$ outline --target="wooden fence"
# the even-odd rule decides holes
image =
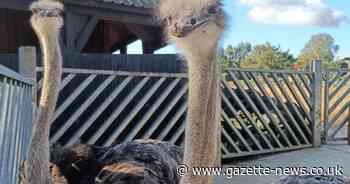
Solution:
[[[63,78],[59,100],[53,122],[50,139],[52,143],[58,143],[65,146],[69,146],[79,142],[104,146],[108,146],[136,139],[157,139],[171,142],[178,145],[183,145],[187,105],[186,96],[188,87],[186,74],[152,73],[125,72],[106,70],[92,70],[65,68]],[[273,71],[232,69],[222,77],[222,148],[223,158],[231,158],[305,148],[320,145],[320,115],[316,114],[320,112],[320,95],[316,95],[320,90],[321,81],[316,79],[320,77],[320,72]],[[41,80],[38,81],[38,94],[41,90]],[[43,68],[38,68],[39,76]]]
[[[0,65],[0,177],[1,183],[18,183],[19,170],[23,160],[26,158],[27,147],[29,143],[32,128],[33,112],[33,93],[34,81],[31,81],[12,71]]]
[[[326,141],[348,141],[350,145],[349,131],[350,133],[350,74],[350,70],[328,70],[324,72],[324,107],[324,133],[326,136]]]
[[[123,71],[108,69],[70,68],[64,67],[60,94],[55,114],[52,120],[50,139],[52,144],[57,143],[67,147],[78,142],[104,146],[108,146],[136,139],[157,139],[170,142],[182,146],[184,138],[187,104],[187,77],[186,73],[139,72]],[[222,152],[223,158],[231,158],[305,148],[312,146],[319,146],[321,141],[320,135],[321,89],[322,74],[319,61],[315,70],[310,72],[232,69],[222,76],[221,86],[222,90]],[[37,92],[40,96],[42,85],[42,68],[38,67],[30,71],[36,71],[37,81]]]

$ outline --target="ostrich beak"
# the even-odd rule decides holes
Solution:
[[[210,17],[207,17],[198,19],[197,20],[196,24],[190,25],[178,26],[178,24],[176,24],[174,29],[170,31],[170,34],[175,37],[179,38],[187,36],[190,33],[201,26],[211,21],[211,19]]]

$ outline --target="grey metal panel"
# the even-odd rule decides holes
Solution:
[[[188,77],[186,73],[176,73],[178,74],[170,73],[165,73],[139,72],[128,72],[122,71],[102,70],[98,70],[82,69],[64,68],[62,73],[80,74],[99,75],[113,75],[124,76],[143,77],[168,77],[175,78],[179,77],[182,78],[186,78]],[[41,67],[37,67],[37,72],[42,72],[43,70],[43,68]]]
[[[146,115],[139,121],[137,126],[133,128],[126,138],[126,141],[130,141],[134,139],[135,139],[135,137],[139,132],[145,125],[147,122],[155,112],[168,96],[179,82],[180,82],[180,79],[176,79],[172,81],[172,82],[162,93],[158,99],[146,113]]]
[[[24,77],[17,73],[7,68],[0,64],[0,75],[5,76],[19,82],[21,82],[33,85],[36,82],[29,79]]]
[[[134,108],[128,115],[126,119],[125,119],[120,123],[119,124],[118,128],[114,130],[110,137],[107,140],[105,144],[106,145],[112,145],[112,144],[120,135],[130,123],[133,119],[139,112],[146,103],[154,94],[156,92],[166,79],[167,78],[162,77],[162,78],[158,80],[146,94],[137,104]]]
[[[169,113],[171,110],[180,99],[184,96],[188,89],[188,84],[187,84],[183,86],[182,87],[180,90],[172,100],[167,106],[161,113],[158,117],[147,130],[143,135],[142,138],[147,139],[151,138],[152,135],[156,130],[164,119]]]
[[[25,96],[27,88],[32,92],[33,86],[33,81],[27,79],[18,74],[7,69],[0,65],[0,173],[1,183],[18,183],[19,167],[23,160],[20,153],[22,149],[22,132],[27,131],[27,132],[31,131],[31,127],[27,126],[22,120],[32,121],[32,114],[25,115],[22,112],[28,108],[32,109],[32,95]]]
[[[186,114],[187,106],[188,106],[186,101],[185,103],[183,103],[179,109],[173,116],[170,120],[169,123],[167,123],[166,127],[162,130],[161,134],[157,137],[157,139],[162,140],[164,140],[171,130],[172,129],[173,129],[176,123],[180,118]]]
[[[73,104],[74,99],[76,99],[88,86],[97,76],[98,75],[90,75],[89,77],[85,79],[83,83],[77,87],[71,95],[66,99],[65,100],[63,104],[59,106],[55,112],[54,116],[53,117],[52,121],[55,121],[68,107],[72,102]],[[55,135],[52,136],[55,137]]]
[[[81,115],[96,99],[103,91],[115,78],[115,76],[109,76],[91,95],[84,103],[80,106],[66,122],[64,122],[63,126],[59,128],[59,129],[50,140],[50,141],[55,142],[66,132]]]
[[[70,140],[67,144],[67,146],[73,145],[74,143],[78,141],[79,137],[84,134],[84,133],[93,123],[100,115],[112,102],[129,83],[132,79],[132,77],[127,77],[129,78],[125,78],[121,84],[116,88],[113,91],[106,99],[101,106],[98,107],[98,108],[77,132]],[[88,142],[89,144],[93,144],[94,143]]]
[[[107,118],[106,122],[103,122],[101,128],[100,126],[95,134],[90,140],[95,143],[109,127],[113,122],[120,114],[131,101],[139,92],[150,79],[149,77],[146,77],[142,79],[142,80],[130,93],[123,101],[117,109],[115,109],[108,119]],[[110,146],[105,144],[104,146]]]
[[[9,177],[8,179],[9,174],[8,172],[9,164],[8,153],[10,148],[10,144],[12,137],[9,133],[11,129],[12,122],[11,121],[11,117],[12,119],[11,113],[10,113],[13,107],[13,100],[15,93],[15,85],[14,87],[15,82],[11,80],[9,81],[10,87],[10,92],[8,97],[9,99],[6,113],[4,117],[6,118],[4,119],[5,125],[5,137],[4,137],[2,153],[0,158],[3,160],[3,165],[1,165],[2,177],[5,178],[5,182],[9,182]]]

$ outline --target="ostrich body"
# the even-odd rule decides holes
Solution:
[[[159,17],[167,22],[167,32],[171,41],[175,42],[182,51],[185,57],[188,61],[189,81],[188,109],[186,130],[185,143],[184,163],[191,169],[195,167],[212,167],[217,166],[218,148],[219,137],[218,134],[220,125],[219,122],[219,108],[217,104],[219,97],[219,80],[217,74],[216,57],[218,44],[224,30],[225,24],[225,18],[224,13],[219,2],[211,0],[198,0],[194,1],[184,0],[165,0],[160,3],[159,12]],[[198,177],[194,176],[189,172],[181,180],[181,184],[206,184],[213,183],[213,176]]]
[[[33,14],[31,21],[32,26],[39,40],[42,49],[44,70],[43,84],[43,88],[40,100],[38,112],[33,134],[29,150],[28,159],[26,163],[25,181],[30,184],[47,184],[51,183],[49,163],[50,159],[49,138],[50,126],[51,118],[54,112],[58,96],[62,70],[62,59],[59,40],[60,31],[63,25],[63,20],[61,17],[61,13],[63,10],[63,5],[56,1],[43,0],[38,2],[33,3],[31,7]]]

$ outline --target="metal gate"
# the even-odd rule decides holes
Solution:
[[[101,70],[89,70],[65,68],[63,78],[60,95],[53,121],[50,139],[52,143],[58,143],[65,146],[72,145],[77,142],[106,146],[142,138],[148,138],[169,141],[178,145],[183,145],[187,105],[186,96],[188,87],[186,74],[172,74],[121,72]],[[314,132],[312,122],[316,122],[313,109],[317,106],[315,88],[313,84],[316,76],[314,72],[298,72],[292,71],[232,69],[223,75],[221,84],[222,94],[222,152],[223,158],[232,158],[312,147]],[[41,78],[42,68],[38,68],[38,78]],[[40,93],[42,84],[39,79],[38,92]]]
[[[314,77],[314,73],[308,72],[256,70],[233,69],[228,71],[222,83],[223,102],[222,107],[223,129],[222,134],[222,149],[224,158],[229,158],[266,153],[298,149],[312,146],[312,139],[313,133],[311,125],[313,120],[312,113],[313,103],[310,97],[313,92],[311,83]]]
[[[342,141],[349,140],[348,132],[350,120],[350,70],[328,70],[324,72],[324,123],[324,132],[327,141]]]
[[[33,97],[34,81],[29,80],[21,75],[10,70],[0,65],[0,183],[18,183],[20,172],[20,168],[23,162],[26,158],[32,128],[33,112]]]

